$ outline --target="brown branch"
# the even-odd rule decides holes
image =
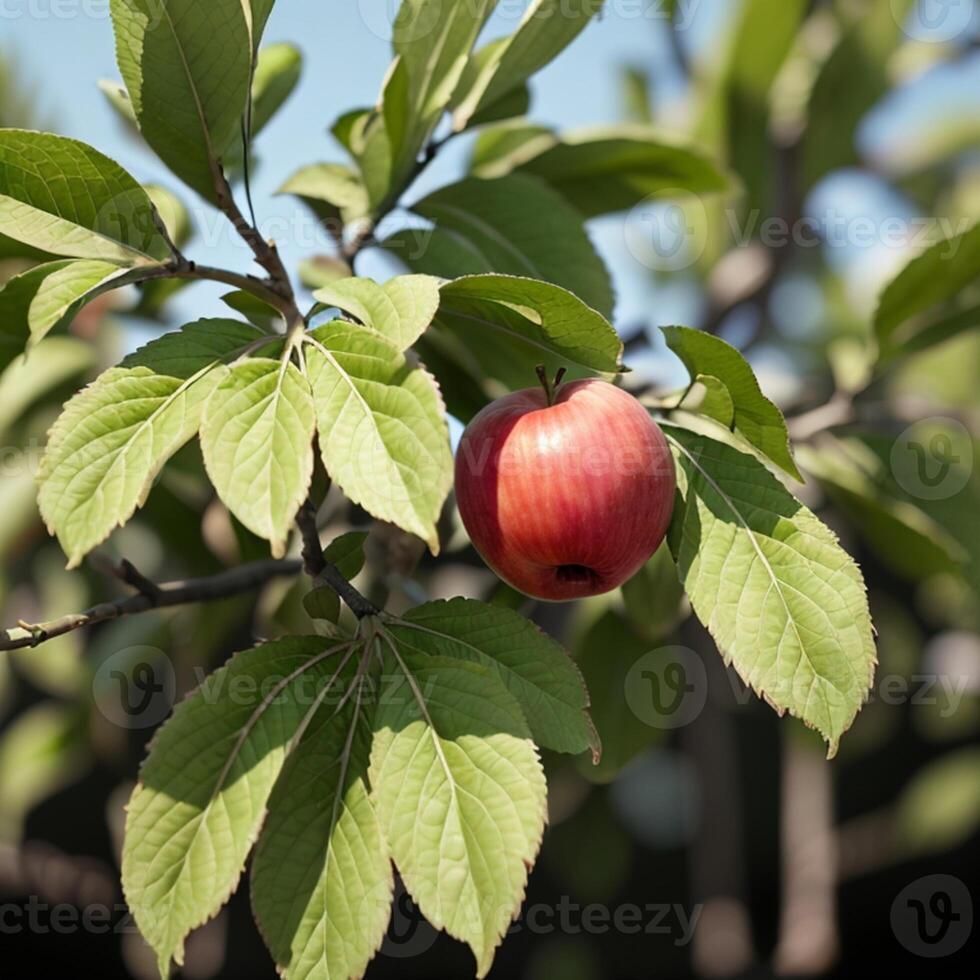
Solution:
[[[0,631],[0,651],[35,647],[53,638],[100,622],[154,610],[199,602],[214,601],[231,597],[257,589],[276,577],[297,575],[303,568],[299,560],[265,560],[252,563],[211,576],[161,585],[150,583],[129,564],[130,571],[120,569],[119,575],[141,590],[136,595],[98,604],[83,612],[71,614],[46,622],[34,624],[22,623],[16,628]]]
[[[302,554],[305,571],[314,581],[315,585],[329,585],[359,619],[378,614],[380,610],[345,578],[336,566],[325,559],[316,521],[316,507],[311,498],[307,498],[297,515],[296,522],[302,535],[303,543]]]
[[[247,243],[259,264],[266,270],[275,289],[286,299],[292,300],[293,293],[288,274],[284,266],[274,243],[264,239],[259,231],[244,216],[238,206],[227,178],[221,170],[215,182],[218,207],[229,219],[242,239]]]
[[[294,307],[290,305],[278,290],[274,289],[269,281],[255,276],[199,264],[181,255],[164,265],[134,269],[131,278],[127,276],[127,282],[139,283],[162,279],[177,279],[218,282],[250,293],[281,312],[287,319],[292,315]]]

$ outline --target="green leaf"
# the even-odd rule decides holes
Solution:
[[[770,91],[795,42],[807,8],[806,0],[747,0],[739,9],[727,66],[719,96],[722,100],[728,161],[744,182],[747,208],[762,208],[764,214],[775,214],[779,205],[774,196],[778,185],[773,173],[773,155],[770,149]]]
[[[439,282],[435,277],[424,275],[410,275],[392,278],[382,285],[368,279],[355,277],[336,280],[314,292],[314,298],[327,307],[334,307],[354,316],[365,325],[377,331],[401,350],[411,347],[430,325],[439,305]]]
[[[246,528],[270,541],[273,555],[280,558],[285,553],[286,541],[294,519],[309,489],[314,461],[312,445],[315,426],[314,408],[309,386],[298,368],[290,362],[264,358],[248,358],[229,368],[208,402],[201,428],[201,444],[206,469],[222,501]]]
[[[434,926],[469,944],[477,960],[477,977],[485,977],[491,966],[495,951],[521,904],[528,874],[539,848],[546,817],[546,787],[543,771],[519,705],[491,670],[474,664],[391,649],[386,657],[384,672],[393,692],[383,694],[376,713],[369,779],[382,830],[403,881],[424,915]]]
[[[509,388],[524,388],[534,383],[534,365],[544,362],[550,367],[563,365],[591,371],[613,373],[621,370],[622,343],[606,319],[567,290],[547,282],[503,275],[472,275],[442,285],[440,308],[435,321],[441,335],[455,342],[454,355],[478,377],[486,375],[499,379]]]
[[[664,426],[678,465],[678,496],[668,542],[694,610],[714,638],[725,661],[780,713],[786,711],[820,732],[827,741],[829,758],[835,754],[840,740],[869,694],[876,657],[864,582],[856,563],[841,549],[834,534],[784,488],[755,457],[686,430]]]
[[[128,807],[121,874],[126,901],[143,936],[156,952],[161,975],[167,977],[171,958],[182,964],[184,940],[189,932],[215,915],[235,889],[248,854],[260,830],[268,800],[294,739],[311,711],[310,678],[321,693],[336,671],[335,660],[341,656],[339,647],[328,650],[322,637],[290,637],[242,652],[208,678],[193,696],[180,704],[154,738]]]
[[[437,380],[449,414],[465,424],[478,412],[493,399],[496,393],[488,389],[493,388],[493,382],[485,378],[479,364],[473,365],[470,353],[462,349],[449,334],[438,330],[431,330],[417,342],[415,349],[429,370]],[[455,347],[460,347],[460,356],[456,357]]]
[[[65,263],[58,262],[39,267],[47,272],[40,279],[37,290],[26,312],[30,333],[28,350],[41,340],[52,330],[63,323],[70,322],[81,307],[99,295],[124,283],[130,273],[114,264],[93,260],[79,260]]]
[[[475,141],[470,161],[470,171],[474,176],[486,178],[501,177],[511,172],[528,160],[556,145],[558,138],[550,128],[521,119],[485,129]]]
[[[348,532],[337,537],[323,552],[324,558],[335,566],[343,577],[350,581],[360,573],[365,561],[364,544],[368,536],[367,532]],[[325,585],[312,590],[303,597],[304,607],[310,618],[337,623],[340,613],[340,597],[330,586]]]
[[[331,704],[320,709],[307,733],[288,760],[269,800],[269,815],[258,843],[251,874],[252,903],[258,925],[283,977],[322,980],[361,976],[383,939],[390,915],[394,883],[391,862],[375,810],[369,797],[366,776],[371,743],[370,722],[356,695],[339,713]]]
[[[320,448],[326,470],[347,497],[377,518],[391,522],[425,540],[435,554],[439,545],[436,523],[452,482],[452,461],[444,409],[436,384],[411,355],[402,354],[398,348],[379,334],[343,321],[333,321],[309,333],[305,350],[307,375],[313,392]]]
[[[652,88],[650,72],[643,68],[636,66],[627,66],[620,72],[621,101],[624,107],[626,118],[631,122],[645,125],[649,125],[653,123],[655,116],[651,95]]]
[[[192,237],[193,231],[189,212],[181,200],[173,193],[167,189],[157,185],[147,184],[144,188],[166,229],[170,240],[180,248],[187,244]]]
[[[29,350],[59,326],[71,323],[82,307],[104,293],[138,281],[143,267],[128,270],[114,264],[96,260],[58,260],[35,266],[19,276],[12,277],[0,290],[0,369],[25,350]]]
[[[634,125],[593,129],[565,134],[549,148],[540,140],[532,144],[533,148],[541,147],[543,151],[524,161],[518,160],[520,172],[536,176],[548,182],[586,217],[628,210],[650,197],[671,197],[683,193],[699,195],[733,191],[735,187],[730,176],[701,151],[672,142],[648,127]]]
[[[51,272],[71,264],[70,259],[36,266],[16,276],[11,277],[0,289],[0,369],[4,369],[23,353],[31,336],[29,313],[32,304],[46,278]]]
[[[252,138],[264,128],[293,92],[300,79],[302,68],[302,53],[293,45],[286,43],[277,43],[266,46],[259,51],[251,87],[252,109]]]
[[[840,510],[849,517],[855,529],[896,573],[912,581],[919,581],[939,572],[956,573],[966,556],[958,542],[946,533],[940,525],[913,503],[892,492],[890,474],[883,473],[879,457],[857,440],[837,439],[825,432],[815,444],[801,447],[800,462],[806,470],[814,475]]]
[[[473,128],[504,120],[522,117],[529,111],[531,103],[531,93],[528,85],[524,84],[510,92],[499,100],[476,112],[470,119],[468,123],[469,128]]]
[[[264,331],[272,333],[284,324],[284,318],[282,312],[251,293],[243,290],[236,290],[222,296],[221,301]]]
[[[223,361],[238,354],[263,335],[250,326],[229,320],[201,320],[151,343],[105,373],[69,401],[51,431],[39,471],[39,509],[50,531],[57,536],[73,568],[89,551],[108,537],[114,527],[123,525],[144,502],[163,464],[198,430],[204,403],[221,377],[214,369]]]
[[[880,355],[879,362],[883,366],[897,359],[926,350],[980,326],[980,305],[975,305],[946,316],[941,316],[911,334],[907,331],[902,331],[904,337],[901,342],[901,346],[886,347]]]
[[[8,844],[20,844],[26,818],[32,809],[59,790],[82,777],[89,765],[89,752],[82,737],[78,708],[70,704],[46,701],[25,710],[7,724],[0,738],[0,840]]]
[[[31,406],[67,382],[91,371],[96,367],[97,355],[94,345],[71,336],[49,338],[46,344],[45,356],[34,359],[28,370],[23,362],[4,368],[0,377],[0,437],[6,437],[12,427]],[[3,360],[3,334],[0,332],[0,365]],[[5,321],[0,303],[0,325]]]
[[[453,125],[458,132],[468,127],[474,116],[492,106],[523,85],[534,74],[555,58],[576,38],[603,6],[603,0],[536,0],[528,8],[515,34],[491,42],[473,55],[469,62],[453,98]]]
[[[302,199],[321,220],[341,221],[344,225],[368,213],[369,204],[367,191],[358,173],[350,167],[332,163],[308,165],[295,173],[278,189],[277,194],[290,194]]]
[[[441,0],[403,0],[394,25],[393,47],[398,58],[395,85],[386,87],[383,103],[384,122],[391,145],[392,185],[397,186],[404,174],[411,170],[419,151],[431,134],[453,96],[466,65],[473,43],[496,4],[496,0],[471,0],[465,3],[446,4]]]
[[[634,664],[652,648],[649,633],[632,628],[621,614],[609,608],[586,632],[575,648],[575,653],[590,693],[594,721],[602,739],[603,753],[597,765],[587,765],[580,759],[578,769],[587,780],[600,784],[610,783],[635,757],[663,739],[663,729],[648,724],[631,709],[625,699]]]
[[[786,423],[779,408],[763,395],[751,367],[739,351],[721,339],[701,331],[683,327],[661,327],[669,347],[686,365],[693,381],[700,375],[709,375],[719,380],[727,389],[734,408],[735,429],[754,447],[796,479],[802,481],[802,477],[793,459]],[[717,409],[716,403],[708,414]]]
[[[526,618],[511,610],[463,598],[432,602],[413,609],[390,626],[390,632],[397,639],[400,649],[416,653],[475,662],[495,673],[520,705],[536,743],[542,747],[574,754],[590,749],[597,760],[600,753],[598,738],[588,715],[588,696],[581,675],[566,651]]]
[[[219,163],[239,137],[251,85],[253,56],[266,14],[259,10],[253,37],[251,10],[240,0],[210,0],[205,4],[194,0],[111,0],[118,66],[127,87],[137,122],[145,140],[176,175],[210,201],[216,201],[215,180]]]
[[[125,266],[154,264],[169,257],[170,251],[156,225],[153,206],[145,190],[116,163],[82,142],[50,134],[16,130],[0,130],[0,232],[15,240],[56,255],[101,260]]]
[[[631,624],[648,642],[660,640],[678,624],[684,594],[678,578],[677,569],[666,542],[643,567],[621,587],[626,614]]]
[[[303,286],[308,289],[315,290],[323,287],[338,279],[348,278],[352,271],[348,263],[342,259],[323,255],[316,255],[309,259],[301,260],[298,264],[298,276]]]
[[[709,417],[730,429],[735,428],[735,406],[730,392],[725,384],[717,378],[710,375],[697,374],[690,389],[681,400],[678,405],[686,410]]]
[[[135,113],[127,90],[122,82],[109,79],[102,79],[97,83],[99,89],[103,94],[110,105],[129,131],[138,133],[138,126]]]
[[[481,271],[524,276],[552,282],[569,289],[595,309],[609,317],[615,302],[608,272],[584,230],[581,216],[560,196],[539,180],[518,174],[492,180],[469,178],[437,191],[411,206],[415,213],[432,221],[441,232],[448,232],[452,249],[460,255],[462,263],[443,264],[453,253],[444,248],[430,255],[427,249],[418,247],[425,237],[417,231],[398,233],[385,241],[382,245],[416,270],[450,278]]]
[[[248,27],[252,51],[258,51],[263,32],[269,17],[275,4],[275,0],[246,0],[242,0],[242,5]]]
[[[949,852],[968,839],[980,823],[980,751],[975,746],[959,748],[924,766],[906,785],[896,807],[896,838],[902,855]]]
[[[950,239],[938,242],[909,263],[885,289],[880,298],[874,321],[879,346],[885,350],[915,339],[917,332],[929,328],[918,319],[921,315],[954,299],[965,289],[975,284],[980,274],[980,222],[968,230]]]
[[[873,3],[855,16],[853,23],[846,26],[837,43],[823,64],[812,87],[807,108],[807,128],[803,138],[801,167],[803,186],[809,188],[830,171],[860,163],[854,139],[858,126],[867,113],[891,87],[887,64],[897,45],[904,37],[901,28],[911,0]]]

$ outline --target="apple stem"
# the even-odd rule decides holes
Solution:
[[[545,365],[541,364],[536,366],[536,374],[546,395],[546,402],[549,407],[553,405],[559,388],[566,373],[566,368],[560,367],[557,371],[553,382],[549,381]]]

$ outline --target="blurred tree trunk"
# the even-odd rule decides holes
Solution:
[[[837,841],[833,823],[833,791],[830,764],[811,743],[800,738],[800,732],[788,726],[786,730],[781,803],[781,833],[783,890],[779,940],[772,960],[776,975],[811,976],[822,975],[835,963],[839,954],[839,940],[836,917]]]

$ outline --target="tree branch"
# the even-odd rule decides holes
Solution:
[[[135,270],[132,281],[140,283],[160,279],[177,279],[219,282],[250,293],[281,312],[287,319],[291,316],[294,308],[286,300],[269,282],[252,275],[236,273],[232,271],[198,264],[181,255],[164,265]]]
[[[238,206],[223,170],[215,180],[218,207],[229,219],[242,239],[248,244],[258,262],[267,272],[273,287],[284,299],[294,304],[291,282],[274,243],[264,239],[258,230],[244,216]]]
[[[329,585],[359,619],[378,614],[380,610],[354,587],[342,574],[337,567],[325,559],[316,522],[316,507],[311,498],[307,498],[297,515],[296,521],[303,539],[302,555],[305,569],[316,585]]]
[[[365,224],[351,241],[342,250],[341,256],[353,269],[353,263],[362,251],[374,243],[374,233],[381,221],[394,210],[401,198],[435,158],[441,148],[458,134],[454,131],[439,139],[433,139],[428,142],[419,158],[399,186],[393,189],[378,207],[375,213]]]
[[[213,601],[231,597],[257,589],[276,577],[297,575],[303,568],[299,560],[265,560],[252,563],[211,576],[161,585],[152,584],[126,562],[118,571],[119,576],[139,590],[138,594],[98,604],[83,612],[71,614],[46,622],[34,624],[20,623],[17,628],[0,631],[0,651],[35,647],[53,638],[100,622],[159,609],[199,602]]]

